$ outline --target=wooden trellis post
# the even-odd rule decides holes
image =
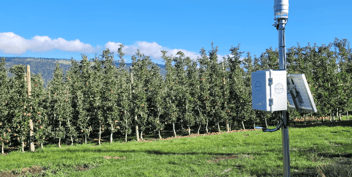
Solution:
[[[32,97],[31,96],[31,85],[30,70],[30,65],[27,65],[27,70],[25,78],[26,83],[27,81],[27,86],[28,98]],[[33,135],[33,124],[32,119],[29,120],[30,130],[30,136],[31,138]],[[33,153],[35,151],[35,147],[32,139],[30,138],[31,142],[30,140],[30,149]]]

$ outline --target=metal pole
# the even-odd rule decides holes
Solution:
[[[284,171],[283,176],[286,177],[290,177],[290,162],[289,145],[289,131],[288,126],[284,127],[284,125],[281,130],[282,134],[282,140],[283,158]],[[286,111],[282,111],[283,115],[282,116],[285,125],[286,123],[286,126],[289,120],[287,120]]]
[[[280,18],[276,20],[278,20],[277,29],[279,33],[278,39],[279,41],[279,69],[282,70],[286,70],[286,58],[285,37],[285,26],[287,22],[287,18]],[[283,176],[286,177],[290,177],[290,164],[289,143],[289,131],[288,126],[282,126],[281,129],[282,135],[282,139],[283,159],[283,167],[284,165]],[[282,118],[284,125],[288,125],[288,120],[289,122],[287,115],[286,116],[287,111],[282,111]]]

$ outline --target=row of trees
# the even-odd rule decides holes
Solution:
[[[249,52],[241,62],[240,58],[243,52],[239,52],[239,46],[230,48],[231,55],[224,57],[222,61],[218,62],[217,54],[218,48],[214,48],[213,44],[208,56],[202,47],[198,61],[193,61],[182,52],[178,52],[176,56],[168,56],[166,51],[162,51],[162,57],[165,62],[167,72],[164,80],[161,75],[158,66],[138,51],[132,58],[132,66],[129,71],[123,69],[125,65],[123,49],[123,45],[117,50],[120,64],[117,69],[113,64],[114,59],[113,54],[108,50],[103,51],[102,58],[97,57],[90,59],[95,63],[92,67],[86,56],[82,55],[82,60],[79,64],[71,58],[71,67],[65,76],[57,63],[54,73],[54,77],[48,84],[48,89],[44,89],[42,75],[31,74],[31,97],[28,96],[23,65],[12,66],[9,71],[16,76],[7,78],[4,58],[0,64],[0,141],[3,149],[11,144],[12,137],[22,144],[22,152],[28,139],[29,131],[29,119],[33,120],[35,137],[31,137],[43,147],[43,143],[51,137],[57,139],[60,148],[62,138],[69,137],[72,144],[80,136],[84,136],[87,144],[87,138],[93,130],[99,129],[98,138],[101,145],[101,134],[105,131],[110,132],[110,140],[112,144],[114,132],[125,136],[125,142],[134,129],[137,141],[143,138],[143,134],[148,130],[156,131],[161,139],[161,133],[167,124],[171,124],[173,133],[177,137],[175,125],[179,125],[190,134],[192,128],[196,127],[198,135],[202,126],[208,134],[210,122],[220,131],[220,125],[225,125],[228,132],[235,123],[240,123],[245,130],[245,122],[251,122],[253,126],[262,121],[267,125],[267,120],[277,117],[277,113],[269,113],[254,111],[251,107],[251,72],[267,69],[278,70],[278,50],[267,49],[259,58],[255,57],[253,62]],[[351,79],[352,67],[351,63],[352,55],[351,50],[346,46],[347,40],[335,40],[334,44],[301,48],[300,46],[290,48],[287,53],[288,73],[305,73],[318,110],[317,116],[324,116],[335,111],[342,110],[348,111],[351,106]],[[301,116],[294,110],[289,110],[291,119]],[[332,45],[340,51],[331,52]]]

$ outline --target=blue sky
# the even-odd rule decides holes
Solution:
[[[94,58],[95,54],[101,55],[103,50],[107,48],[115,52],[115,60],[117,60],[117,50],[120,43],[125,44],[126,62],[131,63],[131,57],[139,48],[144,55],[151,56],[153,62],[164,65],[160,50],[167,50],[170,55],[174,55],[180,50],[195,61],[200,50],[203,46],[207,51],[211,50],[211,41],[218,47],[219,62],[225,56],[229,54],[231,46],[235,47],[240,44],[240,51],[246,52],[241,57],[245,57],[247,52],[251,52],[251,57],[258,56],[268,48],[278,48],[278,32],[272,25],[274,21],[273,0],[186,0],[117,0],[113,1],[101,0],[97,1],[87,0],[82,1],[52,0],[33,0],[29,1],[23,0],[13,0],[9,1],[2,1],[0,20],[1,24],[0,31],[0,56],[10,57],[14,56],[56,58],[81,60],[81,54],[87,55],[89,59]],[[326,44],[333,42],[335,38],[352,40],[352,15],[350,10],[352,6],[352,1],[346,0],[335,1],[319,0],[289,0],[289,19],[286,28],[286,48],[297,46],[298,41],[301,47],[307,46],[309,41],[312,45]]]

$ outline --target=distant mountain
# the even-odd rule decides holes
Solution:
[[[30,65],[30,72],[36,74],[42,73],[41,74],[44,79],[44,86],[46,89],[48,81],[52,80],[53,78],[53,73],[57,62],[60,63],[60,69],[61,67],[65,76],[67,69],[68,71],[71,67],[71,60],[65,59],[45,58],[23,57],[4,57],[6,62],[5,66],[8,72],[7,76],[12,78],[13,74],[9,72],[9,68],[14,65],[18,65],[21,64],[27,66],[25,65]],[[165,79],[166,70],[165,69],[165,65],[157,64],[156,65],[160,68],[160,72],[164,79]],[[132,63],[124,63],[127,65],[123,68],[129,71],[128,67],[132,66]],[[115,65],[117,68],[120,64],[116,61],[115,60]],[[94,63],[90,61],[91,62],[91,66],[95,64]],[[2,58],[1,55],[0,58]]]

